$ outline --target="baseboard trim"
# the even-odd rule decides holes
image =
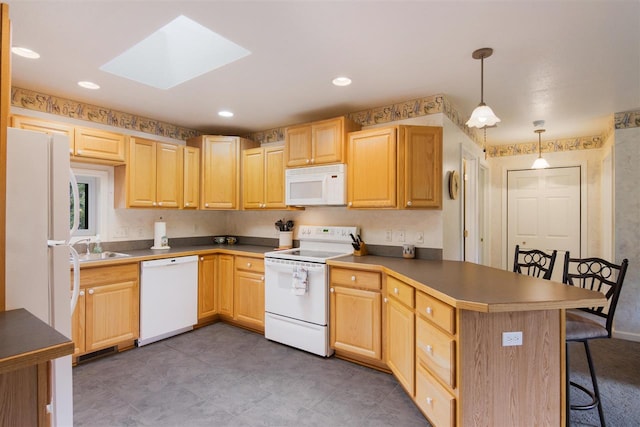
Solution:
[[[613,331],[612,333],[612,337],[614,338],[627,340],[631,341],[640,342],[640,334],[636,333],[620,331]]]

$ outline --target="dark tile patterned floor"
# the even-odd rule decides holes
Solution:
[[[74,420],[76,426],[255,426],[425,426],[429,424],[392,376],[334,358],[326,359],[266,340],[263,336],[224,324],[219,323],[183,335],[83,364],[74,368]]]

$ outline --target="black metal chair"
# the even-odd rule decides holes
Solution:
[[[570,253],[566,252],[564,260],[563,283],[600,292],[606,296],[607,302],[606,306],[577,309],[566,310],[566,417],[567,425],[570,425],[570,410],[589,410],[597,407],[599,415],[601,426],[605,426],[602,404],[598,387],[593,363],[588,343],[590,339],[611,338],[613,319],[628,265],[628,260],[624,259],[620,266],[599,258],[570,258]],[[592,390],[574,382],[570,381],[569,358],[569,342],[583,342],[592,382]],[[570,386],[575,387],[589,396],[592,401],[584,405],[570,405]]]
[[[513,269],[514,272],[540,278],[547,280],[551,278],[555,261],[558,252],[554,249],[551,255],[536,249],[526,250],[520,250],[519,245],[516,245]]]

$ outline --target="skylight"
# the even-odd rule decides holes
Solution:
[[[100,67],[101,70],[157,88],[166,90],[213,70],[228,64],[249,55],[251,52],[192,20],[181,15],[123,53]]]

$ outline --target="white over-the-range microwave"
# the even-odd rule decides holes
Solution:
[[[335,206],[346,205],[346,164],[333,164],[333,165],[305,167],[290,169],[286,169],[285,174],[286,187],[285,188],[286,204],[292,206],[334,205]]]

